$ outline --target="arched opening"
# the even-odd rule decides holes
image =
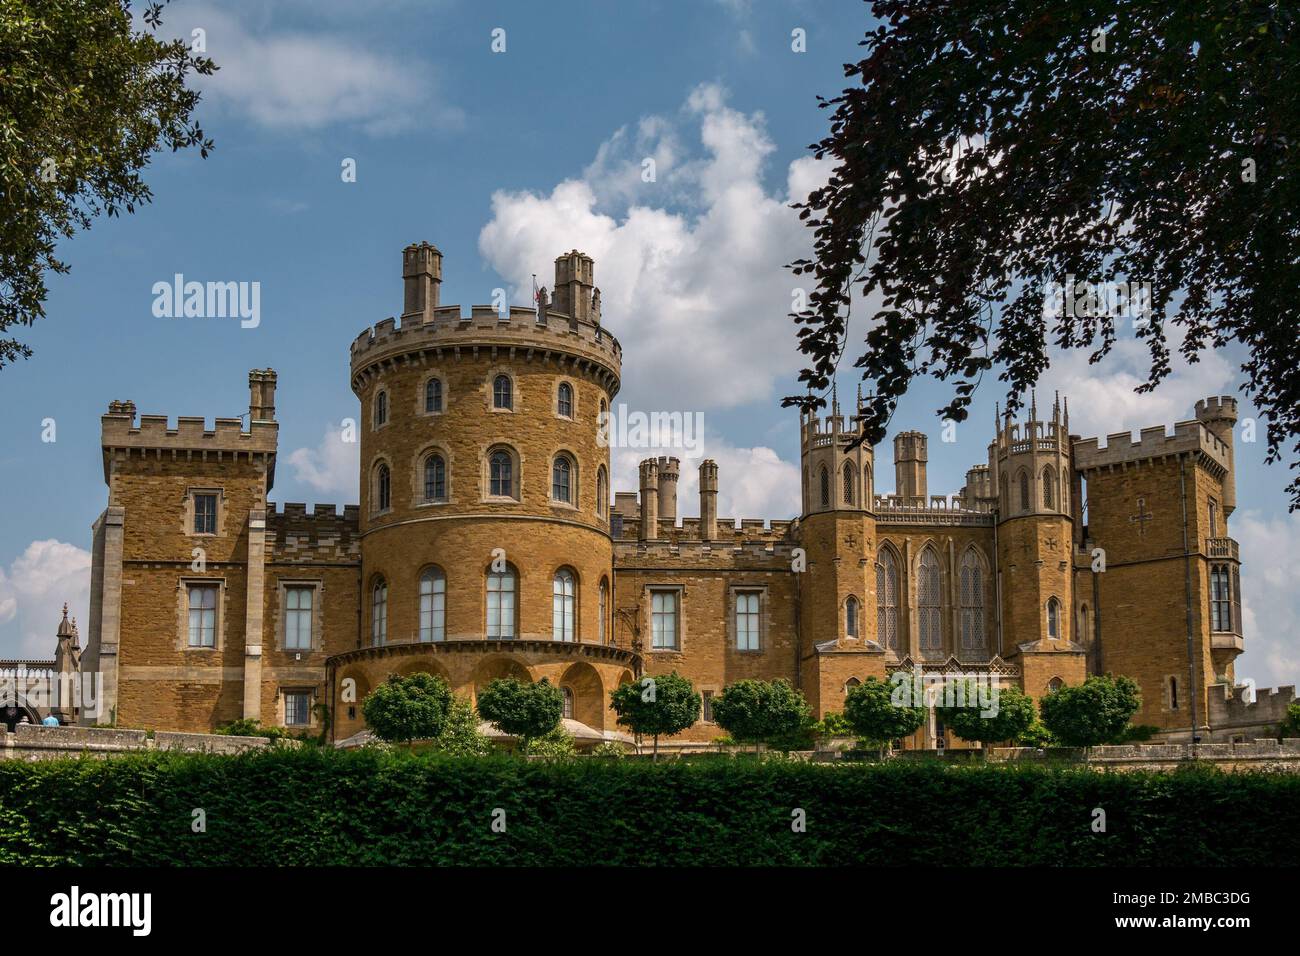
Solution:
[[[899,648],[899,592],[900,588],[899,565],[892,548],[886,546],[879,549],[876,567],[877,577],[877,641],[887,648],[896,652]]]
[[[566,382],[561,382],[557,390],[557,414],[562,417],[569,418],[573,418],[573,390],[571,385]]]
[[[591,664],[580,661],[571,665],[564,671],[559,680],[560,687],[571,695],[571,712],[565,715],[601,732],[605,729],[605,717],[608,706],[607,696],[601,676]]]
[[[850,638],[857,638],[859,634],[859,602],[856,597],[850,596],[845,603],[845,628],[846,636]]]
[[[942,649],[942,615],[941,611],[942,593],[939,559],[932,546],[927,545],[922,552],[918,563],[917,600],[919,649],[923,657],[931,658],[940,656]]]

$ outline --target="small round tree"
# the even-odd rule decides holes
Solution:
[[[850,690],[845,700],[844,717],[857,735],[884,750],[891,741],[908,736],[914,732],[926,721],[925,707],[896,702],[890,684],[869,676],[865,681]]]
[[[559,726],[563,711],[563,695],[560,689],[550,684],[545,678],[535,683],[522,682],[513,678],[493,679],[478,695],[477,709],[480,715],[503,733],[518,739],[520,752],[527,753],[532,740],[544,736]]]
[[[789,740],[797,735],[809,720],[809,708],[802,694],[782,678],[771,682],[755,679],[744,679],[727,686],[713,701],[713,714],[715,721],[740,743],[754,743],[756,751],[759,743]]]
[[[489,740],[478,729],[480,718],[469,701],[461,697],[454,697],[443,729],[434,742],[434,750],[452,756],[473,756],[480,757],[489,755],[492,749]]]
[[[1123,733],[1129,720],[1142,704],[1138,685],[1129,676],[1091,676],[1081,685],[1063,687],[1041,698],[1039,704],[1042,722],[1057,741],[1066,746],[1087,748],[1113,741]]]
[[[659,736],[672,736],[692,726],[700,717],[701,701],[691,682],[675,672],[667,675],[646,676],[635,682],[625,683],[611,692],[611,706],[617,716],[617,721],[639,735],[651,735],[653,739],[653,755],[656,760]]]
[[[365,722],[379,738],[388,742],[406,741],[438,737],[444,728],[452,705],[452,694],[443,678],[427,673],[420,672],[404,676],[392,675],[366,697],[362,709]]]
[[[959,686],[944,687],[943,705],[936,707],[936,712],[946,726],[963,739],[980,743],[987,749],[990,744],[1019,738],[1034,724],[1036,716],[1033,701],[1016,686],[999,687],[996,692],[996,698],[989,697],[982,701],[979,695],[980,687],[973,678],[958,678]]]

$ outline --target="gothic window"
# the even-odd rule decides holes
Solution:
[[[571,642],[575,641],[575,576],[571,570],[564,568],[556,572],[553,581],[553,640]]]
[[[441,379],[433,378],[426,383],[425,390],[425,413],[440,413],[443,409],[443,392]]]
[[[1055,507],[1053,490],[1055,481],[1054,476],[1054,470],[1049,466],[1044,468],[1042,475],[1042,491],[1043,505],[1045,509],[1052,509]]]
[[[877,641],[889,649],[897,651],[899,646],[898,635],[898,609],[899,583],[898,565],[892,550],[888,548],[881,548],[876,566],[877,578]]]
[[[513,409],[513,395],[512,382],[509,376],[505,374],[500,374],[495,377],[493,385],[493,408],[509,410]]]
[[[557,414],[566,418],[572,418],[573,414],[573,390],[571,384],[564,382],[559,385],[557,392]]]
[[[824,465],[820,472],[820,491],[821,507],[826,508],[830,507],[830,484],[829,473]]]
[[[424,500],[429,501],[446,501],[446,463],[442,456],[436,453],[430,455],[425,459],[424,468]]]
[[[1059,677],[1054,677],[1048,682],[1047,689],[1047,693],[1054,693],[1059,690],[1064,686],[1064,681]]]
[[[573,719],[574,713],[574,690],[570,687],[566,685],[561,688],[563,696],[563,700],[562,717],[566,719]]]
[[[1028,473],[1022,470],[1019,475],[1020,509],[1023,513],[1029,511],[1031,506]]]
[[[853,505],[854,479],[854,470],[852,462],[846,461],[843,467],[843,500],[846,505]]]
[[[919,639],[920,650],[923,657],[937,656],[942,650],[941,625],[941,580],[939,563],[933,548],[928,547],[922,552],[919,563],[918,595]]]
[[[963,557],[960,570],[961,646],[964,651],[986,651],[986,642],[984,625],[985,619],[984,581],[982,564],[976,552],[969,548]]]
[[[388,590],[386,582],[381,578],[374,583],[372,590],[372,644],[377,647],[386,643]]]
[[[873,504],[873,474],[871,462],[864,467],[863,476],[863,506],[866,508],[871,508]]]
[[[598,469],[596,487],[596,503],[598,516],[605,517],[607,513],[607,477],[605,466],[601,465]]]
[[[1208,537],[1218,537],[1218,509],[1217,502],[1213,499],[1209,499],[1208,504]]]
[[[507,566],[503,571],[490,571],[487,578],[486,635],[487,639],[510,639],[516,636],[516,575],[512,567]]]
[[[859,603],[856,597],[849,596],[845,604],[845,620],[846,636],[853,638],[857,638],[859,633],[858,621],[859,615]]]
[[[1060,613],[1061,605],[1058,599],[1052,596],[1047,603],[1047,621],[1048,637],[1055,640],[1061,638],[1060,619]]]
[[[375,491],[376,511],[387,511],[391,506],[391,476],[389,468],[386,464],[381,463],[376,470],[376,486]]]
[[[598,643],[603,644],[607,643],[608,588],[608,580],[602,579],[599,586],[599,609],[598,632]]]
[[[514,461],[509,449],[499,448],[492,452],[489,458],[489,494],[494,497],[515,497],[515,490]]]
[[[388,397],[386,391],[382,390],[376,394],[374,409],[374,424],[376,428],[386,424],[388,416]]]
[[[855,677],[851,677],[844,683],[844,691],[846,695],[855,688],[861,685],[861,681]]]
[[[572,474],[573,468],[571,460],[566,455],[560,455],[554,458],[552,480],[552,500],[573,505],[572,494]]]
[[[419,590],[419,641],[425,642],[445,641],[446,578],[442,571],[436,568],[429,568],[421,575]]]

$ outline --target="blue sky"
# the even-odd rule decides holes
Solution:
[[[85,621],[91,524],[106,501],[98,443],[99,418],[111,399],[133,399],[142,413],[236,417],[247,410],[247,369],[270,366],[279,372],[280,459],[275,501],[356,502],[355,454],[330,437],[339,420],[358,414],[347,380],[348,344],[363,328],[401,310],[400,248],[411,241],[432,240],[444,253],[443,303],[487,303],[496,287],[527,303],[532,272],[549,286],[554,256],[575,246],[595,256],[606,324],[624,343],[624,389],[618,400],[634,409],[703,412],[706,454],[721,464],[721,512],[738,517],[789,517],[797,506],[797,416],[778,402],[793,389],[800,362],[787,314],[795,279],[781,266],[807,250],[806,232],[786,205],[826,175],[805,148],[825,132],[827,115],[814,100],[843,88],[841,64],[857,58],[870,7],[856,2],[572,2],[227,2],[219,5],[177,0],[164,13],[164,31],[188,37],[199,27],[221,73],[207,81],[199,115],[217,150],[206,161],[193,154],[159,154],[148,173],[155,201],[129,218],[101,221],[59,248],[72,272],[51,278],[47,317],[24,336],[36,356],[0,372],[0,398],[12,411],[0,420],[0,656],[49,655],[63,600]],[[1264,686],[1293,680],[1300,667],[1292,623],[1300,614],[1300,571],[1280,560],[1300,528],[1286,510],[1284,466],[1265,466],[1263,442],[1237,445],[1239,506],[1229,531],[1242,542],[1248,649],[1237,670]],[[1142,349],[1130,339],[1101,367],[1064,355],[1041,384],[1040,406],[1056,387],[1069,396],[1073,431],[1094,436],[1189,418],[1196,397],[1238,391],[1240,354],[1217,355],[1176,373],[1153,397],[1132,394],[1144,371]],[[932,493],[958,491],[968,466],[985,460],[998,384],[988,380],[955,443],[941,443],[935,413],[947,392],[926,382],[900,408],[894,424],[930,432]],[[155,318],[151,286],[177,273],[196,280],[260,282],[261,324],[244,330],[236,320]],[[632,490],[637,452],[615,455],[615,489]],[[695,461],[686,461],[681,494],[693,514]],[[889,451],[879,449],[877,473],[889,490]],[[806,31],[807,53],[790,50],[794,29]],[[345,159],[356,160],[356,183],[341,179]],[[494,29],[504,29],[505,53],[491,51]],[[641,180],[646,157],[655,159],[655,182]],[[55,421],[56,441],[41,441],[44,420]],[[856,386],[846,360],[841,395]]]

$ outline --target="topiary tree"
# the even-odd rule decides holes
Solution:
[[[909,736],[926,721],[926,708],[896,703],[891,685],[869,676],[865,681],[850,690],[845,701],[844,717],[857,735],[883,749],[893,740]]]
[[[690,727],[700,718],[701,701],[691,682],[674,671],[667,675],[645,676],[638,681],[623,684],[611,692],[611,706],[617,716],[617,721],[639,735],[651,735],[653,739],[653,755],[656,760],[659,735],[672,736]]]
[[[427,673],[420,672],[404,676],[392,675],[366,697],[362,709],[366,723],[379,738],[387,742],[407,741],[438,737],[444,729],[452,703],[452,694],[443,678]]]
[[[713,701],[714,720],[739,742],[757,745],[761,742],[775,744],[787,742],[809,723],[809,708],[802,694],[782,678],[771,682],[755,679],[744,679],[728,686]]]
[[[522,682],[513,678],[493,679],[478,695],[478,713],[503,733],[519,739],[519,752],[527,754],[531,740],[544,736],[559,726],[563,711],[563,692],[544,678],[536,683]]]
[[[947,727],[963,739],[981,743],[986,750],[991,743],[1014,740],[1024,734],[1034,724],[1036,713],[1032,699],[1016,686],[998,687],[996,694],[996,703],[984,708],[978,695],[979,687],[973,678],[959,678],[944,688],[944,705],[935,706],[936,712]]]
[[[564,760],[576,756],[576,739],[562,725],[558,725],[544,735],[530,739],[525,747],[525,753],[530,756],[540,757],[550,761]]]
[[[452,756],[480,757],[489,755],[492,749],[490,741],[478,729],[480,719],[472,704],[462,697],[454,696],[444,727],[434,742],[434,750]]]
[[[1129,720],[1141,705],[1140,688],[1130,677],[1092,676],[1081,685],[1063,687],[1039,699],[1039,709],[1043,723],[1056,739],[1066,746],[1089,747],[1109,742],[1123,733]]]

